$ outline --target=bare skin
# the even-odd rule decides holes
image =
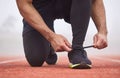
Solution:
[[[48,27],[45,23],[41,16],[37,11],[32,4],[32,0],[16,0],[19,10],[21,14],[28,23],[39,32],[50,42],[55,51],[66,51],[68,52],[72,50],[71,47],[71,45],[65,37],[61,35],[55,33],[51,30]],[[102,0],[93,0],[92,5],[93,3],[92,8],[92,17],[96,25],[98,32],[94,37],[94,47],[100,49],[107,47],[107,36],[106,23],[105,14],[103,2]],[[97,5],[99,6],[96,6]]]
[[[67,52],[71,51],[71,45],[66,38],[61,35],[57,34],[56,34],[51,30],[50,30],[43,20],[41,16],[36,10],[33,6],[32,4],[32,0],[16,0],[19,10],[21,14],[28,23],[39,32],[50,42],[55,51],[69,51]]]
[[[103,1],[104,0],[92,0],[92,18],[95,24],[98,31],[97,35],[96,33],[93,39],[94,42],[93,43],[95,48],[102,49],[106,47],[107,47],[108,44],[107,39],[107,30],[106,23],[106,19],[105,15],[106,17],[105,12]]]

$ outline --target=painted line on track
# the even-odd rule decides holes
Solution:
[[[116,59],[106,58],[99,57],[95,57],[93,58],[98,59],[108,61],[120,63],[120,59]]]
[[[9,63],[16,62],[23,60],[24,59],[12,59],[14,60],[10,60],[0,61],[0,65],[3,64]]]

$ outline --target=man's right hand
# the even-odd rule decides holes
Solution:
[[[54,34],[50,40],[49,40],[52,46],[56,52],[67,51],[68,51],[68,52],[72,50],[71,47],[71,45],[68,41],[64,36],[58,34]]]
[[[19,10],[21,14],[28,23],[41,34],[50,42],[55,51],[71,51],[71,45],[70,44],[66,38],[60,35],[56,34],[51,30],[49,28],[44,21],[40,14],[39,12],[38,14],[38,12],[34,7],[32,4],[32,1],[34,0],[16,0]]]

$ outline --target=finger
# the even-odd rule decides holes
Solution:
[[[106,48],[107,46],[107,41],[103,40],[102,41],[100,49]]]
[[[96,45],[98,49],[99,49],[103,48],[103,44],[104,44],[103,40],[99,39],[101,40],[98,40],[97,45]]]
[[[104,41],[102,47],[102,48],[106,48],[107,46],[107,41]]]
[[[67,39],[66,41],[65,39],[65,43],[70,49],[72,46]]]
[[[65,44],[64,45],[63,47],[62,45],[63,50],[70,52],[72,49]]]
[[[63,36],[65,44],[69,47],[71,48],[71,45],[67,39]]]
[[[60,47],[58,48],[56,48],[56,52],[60,52],[65,51]]]
[[[94,38],[94,42],[93,43],[95,48],[97,48],[97,43],[98,39],[96,35]]]
[[[56,48],[56,52],[69,51],[67,52],[71,51],[71,48],[70,48],[65,44],[62,45]]]

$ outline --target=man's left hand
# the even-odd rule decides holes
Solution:
[[[99,33],[98,33],[96,34],[95,35],[93,40],[94,42],[93,41],[94,44],[94,48],[102,49],[107,47],[108,45],[107,39],[107,35]]]

